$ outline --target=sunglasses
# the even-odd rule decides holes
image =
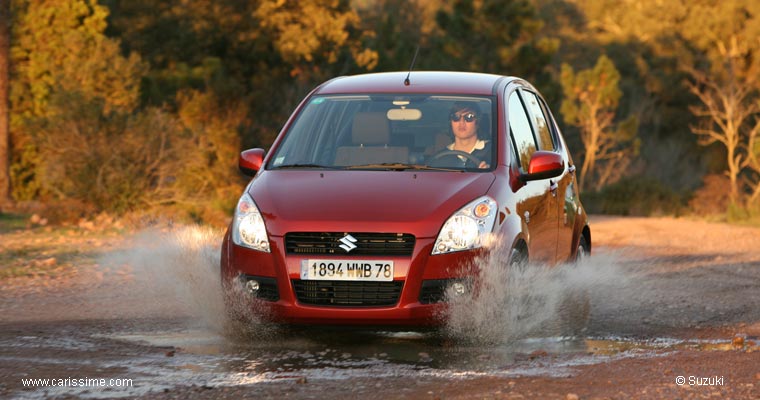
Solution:
[[[468,113],[461,114],[459,115],[455,113],[451,113],[450,116],[451,121],[456,122],[460,121],[461,118],[464,118],[465,121],[469,123],[474,121],[476,119],[476,115],[472,112],[468,112]]]

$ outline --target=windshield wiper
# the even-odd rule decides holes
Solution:
[[[289,164],[277,166],[271,169],[290,169],[305,168],[328,169],[341,169],[343,168],[332,166],[328,166],[316,164],[306,163],[299,164]]]
[[[447,171],[455,171],[453,172],[461,171],[461,169],[456,169],[439,167],[435,167],[424,165],[415,164],[395,163],[380,163],[376,164],[370,164],[347,166],[346,169],[374,169],[395,170],[399,171],[410,170],[424,170]]]

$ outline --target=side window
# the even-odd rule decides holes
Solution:
[[[530,122],[517,91],[514,91],[510,96],[508,102],[508,112],[509,124],[514,148],[523,171],[527,171],[531,157],[536,150],[536,146],[532,129]]]
[[[521,91],[522,94],[532,118],[531,118],[537,131],[538,148],[541,150],[547,150],[551,151],[555,149],[555,146],[552,139],[552,135],[545,115],[539,99],[536,94],[528,91]]]

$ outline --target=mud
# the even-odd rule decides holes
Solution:
[[[217,271],[219,232],[195,227],[144,233],[122,240],[63,278],[23,277],[0,281],[0,397],[21,398],[237,398],[241,397],[288,398],[573,398],[760,398],[760,252],[760,229],[669,218],[652,219],[593,217],[592,222],[594,256],[584,264],[562,268],[537,267],[521,274],[485,274],[494,292],[455,301],[449,323],[443,330],[418,332],[274,327],[256,322],[242,328],[223,322]],[[588,329],[575,337],[551,329],[561,309],[561,294],[580,289],[587,290],[592,304]],[[99,387],[71,384],[85,378],[131,380],[131,385]],[[23,379],[61,379],[64,387],[25,388]]]

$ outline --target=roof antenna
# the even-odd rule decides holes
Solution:
[[[417,45],[413,59],[409,68],[409,73],[408,73],[406,78],[405,78],[404,83],[405,87],[410,85],[410,75],[412,71],[415,64],[416,60],[419,50],[419,45]]]

